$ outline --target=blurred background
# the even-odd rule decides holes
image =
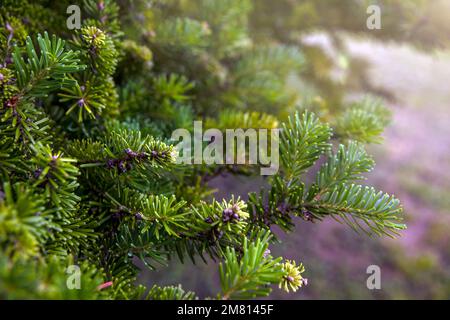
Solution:
[[[272,254],[303,262],[306,268],[305,276],[309,279],[308,285],[294,294],[286,294],[276,288],[269,298],[278,299],[450,299],[450,52],[447,48],[450,43],[450,0],[415,1],[394,0],[378,1],[309,1],[283,0],[277,1],[255,0],[249,19],[250,28],[254,41],[273,41],[298,45],[304,54],[308,67],[300,73],[314,88],[304,86],[302,79],[293,75],[289,86],[301,93],[304,104],[321,112],[325,119],[354,98],[369,94],[382,97],[392,113],[392,121],[383,134],[384,140],[381,144],[370,144],[368,148],[377,164],[366,182],[402,199],[407,228],[398,239],[372,238],[357,234],[347,227],[329,219],[317,224],[298,220],[295,230],[289,234],[278,232],[281,242],[272,246]],[[172,284],[183,283],[183,288],[194,291],[201,297],[212,296],[219,291],[217,263],[182,264],[175,260],[166,268],[159,269],[155,272],[143,272],[139,281],[146,284]],[[210,181],[210,186],[219,190],[213,195],[218,199],[233,193],[246,198],[248,192],[257,190],[266,183],[262,177],[249,178],[245,176],[221,176]],[[381,30],[368,30],[366,26],[367,13],[365,9],[371,2],[381,6]],[[369,290],[366,286],[368,265],[378,265],[381,269],[381,290]]]

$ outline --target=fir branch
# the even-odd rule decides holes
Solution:
[[[328,157],[327,161],[322,165],[316,176],[316,183],[317,191],[321,194],[339,184],[364,179],[361,175],[363,173],[370,172],[374,166],[374,161],[366,152],[362,145],[354,141],[350,141],[347,146],[339,145],[337,153]]]
[[[181,285],[175,286],[171,286],[161,287],[154,285],[150,290],[146,297],[147,300],[194,300],[197,298],[194,292],[190,291],[186,291],[182,289]]]
[[[296,114],[288,119],[287,123],[283,124],[280,139],[280,157],[285,173],[286,179],[298,178],[303,173],[317,161],[320,156],[331,148],[331,144],[327,141],[331,138],[331,130],[329,126],[320,122],[314,114],[306,112],[301,116]]]
[[[195,20],[188,18],[174,18],[176,19],[166,20],[157,26],[156,30],[156,37],[152,40],[157,44],[166,46],[169,45],[184,48],[182,47],[194,48],[198,47],[200,48],[206,46],[207,36],[209,35],[210,31],[207,25]]]
[[[310,202],[304,203],[303,207],[307,209],[313,216],[319,218],[330,215],[344,222],[357,231],[360,230],[368,234],[385,235],[392,237],[398,235],[399,231],[405,229],[406,225],[399,223],[402,219],[400,214],[403,210],[398,199],[392,196],[375,191],[374,188],[351,184],[352,185],[340,184],[335,187],[321,196]]]
[[[52,226],[50,212],[45,206],[44,200],[22,183],[17,183],[12,185],[8,182],[4,182],[0,192],[0,246],[6,249],[6,254],[15,257],[23,257],[34,256],[38,254],[41,247],[49,236],[47,229]]]
[[[30,37],[26,39],[26,49],[21,49],[16,46],[13,55],[14,64],[18,87],[20,91],[17,96],[19,100],[23,97],[43,97],[54,91],[66,86],[71,86],[76,83],[65,76],[70,73],[77,72],[84,69],[84,65],[79,65],[78,53],[65,49],[65,41],[53,35],[51,40],[46,31],[43,37],[38,33],[37,40],[40,52],[38,54]],[[25,53],[26,59],[22,58]]]
[[[366,143],[378,143],[382,142],[381,134],[383,133],[384,129],[389,123],[391,114],[389,110],[384,106],[380,100],[371,98],[367,98],[359,102],[353,104],[338,117],[336,121],[336,132],[337,136],[346,139],[351,139]]]
[[[273,259],[267,252],[269,237],[269,232],[261,235],[255,242],[249,243],[248,239],[244,237],[243,244],[243,255],[239,258],[233,248],[227,248],[225,255],[225,262],[219,265],[219,269],[222,292],[218,297],[224,300],[231,299],[244,299],[253,298],[259,296],[266,296],[270,293],[271,289],[268,285],[281,282],[284,273],[282,269],[281,258]]]

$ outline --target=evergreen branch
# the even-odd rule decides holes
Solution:
[[[313,113],[305,112],[301,117],[296,113],[293,117],[289,117],[288,122],[283,124],[280,139],[280,154],[281,162],[285,171],[286,179],[290,179],[298,177],[314,164],[322,154],[330,149],[331,145],[328,141],[331,136],[331,130],[329,126],[320,122]]]
[[[157,26],[156,31],[156,36],[154,42],[160,45],[170,45],[179,47],[200,48],[206,46],[207,36],[209,35],[210,31],[208,27],[200,22],[189,18],[174,18],[176,19],[166,20]]]
[[[115,245],[118,250],[116,254],[119,259],[123,259],[123,255],[130,259],[134,256],[138,257],[149,269],[153,270],[156,268],[155,263],[163,266],[167,266],[167,259],[170,255],[170,251],[165,247],[167,241],[172,244],[174,239],[167,240],[167,236],[165,234],[156,239],[153,231],[158,228],[157,224],[152,224],[147,227],[147,231],[143,233],[143,227],[142,223],[133,224],[123,223],[118,227],[117,237]],[[132,261],[127,260],[126,264],[132,264]]]
[[[75,159],[63,157],[62,151],[55,153],[48,145],[36,144],[31,147],[35,153],[31,161],[34,166],[34,179],[33,187],[41,188],[46,198],[50,201],[57,211],[64,214],[68,214],[76,209],[76,204],[80,201],[80,197],[75,194],[75,191],[79,185],[76,178],[79,174],[79,170],[73,163],[77,162]]]
[[[339,145],[338,151],[335,155],[331,155],[318,171],[316,177],[316,183],[317,191],[321,194],[334,187],[339,184],[364,179],[361,175],[362,173],[369,172],[373,169],[374,163],[373,159],[368,155],[362,145],[354,141],[350,141],[347,146]]]
[[[90,214],[84,209],[79,209],[76,213],[62,219],[54,219],[52,230],[51,240],[46,244],[46,248],[49,254],[66,257],[70,253],[75,254],[79,253],[84,254],[88,254],[92,247],[94,247],[100,235],[98,231],[101,224],[104,219],[102,216],[97,216]]]
[[[277,128],[278,124],[278,120],[272,115],[260,112],[245,112],[237,110],[229,110],[227,109],[220,113],[217,118],[212,118],[208,119],[205,126],[208,128],[217,128],[221,130],[232,129],[236,128],[249,129],[249,128],[258,129],[262,128],[267,129],[273,129]]]
[[[404,224],[399,223],[402,219],[400,215],[402,211],[399,200],[392,196],[381,192],[376,192],[374,188],[351,184],[353,185],[340,184],[313,201],[304,203],[303,207],[307,209],[313,216],[319,218],[330,215],[346,223],[355,230],[361,230],[368,234],[385,235],[392,236],[398,235],[398,231],[407,228]]]
[[[140,130],[133,130],[125,129],[121,128],[112,128],[112,131],[106,133],[105,137],[99,141],[93,141],[92,139],[80,140],[76,140],[66,147],[67,152],[72,156],[78,159],[81,168],[106,169],[114,172],[114,174],[124,174],[134,169],[148,178],[148,174],[154,172],[159,168],[163,168],[169,166],[174,162],[175,154],[173,147],[148,135],[143,136]]]
[[[26,49],[21,49],[16,46],[13,55],[17,84],[19,91],[18,95],[20,98],[25,96],[36,97],[43,97],[47,95],[51,92],[59,89],[64,86],[70,86],[76,83],[72,80],[68,79],[66,75],[70,73],[77,72],[84,69],[84,66],[79,65],[78,52],[68,51],[65,48],[65,41],[54,36],[50,39],[46,31],[43,37],[38,33],[37,40],[40,51],[38,54],[30,37],[26,39]],[[25,53],[27,58],[22,58]]]
[[[280,78],[285,78],[290,72],[294,71],[298,72],[305,62],[303,54],[299,51],[297,47],[281,46],[261,46],[248,51],[244,55],[235,66],[233,75],[238,82],[247,78],[251,78],[262,73],[270,73],[275,75]]]
[[[119,54],[111,37],[102,30],[94,26],[84,26],[77,34],[77,35],[71,43],[82,52],[81,59],[82,57],[84,63],[89,66],[94,75],[109,76],[114,74],[118,60],[118,56]]]
[[[142,221],[143,226],[140,232],[145,233],[152,227],[152,233],[158,241],[162,229],[166,232],[168,236],[179,237],[180,232],[188,230],[187,226],[183,224],[188,213],[182,210],[186,203],[185,201],[177,201],[174,195],[167,197],[163,195],[152,195],[148,196],[129,189],[121,191],[117,200],[107,193],[106,195],[116,207],[118,214],[128,213],[139,221]]]
[[[50,211],[46,209],[42,198],[35,194],[22,183],[17,183],[12,186],[9,182],[5,182],[0,191],[0,244],[2,247],[10,245],[10,249],[7,250],[7,254],[24,257],[37,255],[40,248],[49,236],[47,230],[52,224],[50,218]]]
[[[234,55],[244,49],[251,45],[251,40],[248,33],[247,20],[247,16],[252,6],[249,0],[222,0],[208,1],[200,1],[197,5],[197,18],[202,21],[207,21],[208,30],[210,30],[208,46],[215,56],[221,58],[230,55]]]
[[[267,254],[268,242],[271,235],[267,232],[259,236],[255,242],[249,243],[248,239],[244,238],[242,247],[243,255],[239,258],[234,248],[227,248],[225,254],[225,261],[219,265],[219,269],[222,292],[218,297],[222,299],[245,299],[266,296],[272,291],[268,285],[280,282],[284,274],[281,263],[281,258],[274,259]]]
[[[153,86],[154,94],[156,99],[162,103],[167,104],[171,102],[182,102],[187,100],[190,98],[187,93],[194,88],[194,83],[190,82],[186,77],[175,74],[168,75],[161,75],[154,79]]]
[[[77,282],[69,282],[66,271],[68,267],[76,264],[72,256],[62,261],[60,257],[50,256],[45,261],[33,259],[27,260],[23,259],[19,259],[15,261],[9,261],[6,256],[0,253],[0,299],[52,299],[56,300],[67,299],[104,299],[108,297],[108,290],[98,290],[99,285],[103,282],[102,272],[93,265],[86,262],[79,262],[78,264],[80,277],[79,282],[80,286],[77,290]],[[74,286],[69,288],[68,283]]]
[[[271,187],[267,195],[261,190],[260,194],[252,193],[249,194],[248,205],[251,217],[252,224],[248,225],[251,229],[257,226],[261,228],[268,228],[272,225],[276,225],[287,232],[292,230],[294,226],[290,213],[296,210],[295,206],[303,202],[304,194],[304,184],[295,179],[288,185],[283,179],[283,178],[277,175],[271,180]]]
[[[31,145],[38,143],[46,143],[51,137],[49,132],[51,121],[42,110],[35,107],[33,103],[26,102],[21,104],[19,108],[15,107],[16,105],[12,108],[3,109],[4,113],[0,111],[0,114],[3,113],[2,122],[0,125],[1,130],[5,137],[11,137],[16,144],[18,144],[18,148],[27,153],[31,151]]]
[[[390,111],[383,105],[381,101],[367,98],[359,102],[353,104],[336,119],[336,132],[339,137],[346,139],[351,139],[366,143],[380,143],[382,139],[381,135],[390,120]]]
[[[194,292],[188,291],[183,290],[181,285],[175,286],[171,286],[161,287],[154,285],[150,290],[145,299],[148,300],[195,300],[196,296]]]

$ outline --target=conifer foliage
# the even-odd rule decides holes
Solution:
[[[178,284],[166,287],[136,285],[138,259],[149,269],[162,268],[173,259],[200,261],[218,260],[221,289],[213,299],[245,299],[269,295],[273,287],[295,292],[306,284],[308,261],[298,262],[272,256],[269,248],[276,240],[271,227],[276,225],[286,232],[295,232],[295,219],[304,219],[307,223],[334,217],[362,234],[395,236],[405,227],[401,222],[401,205],[395,197],[359,184],[375,164],[365,150],[365,143],[380,141],[380,136],[389,119],[386,109],[374,99],[359,101],[326,122],[299,103],[299,96],[287,83],[287,76],[294,71],[298,76],[309,61],[296,45],[253,41],[248,22],[253,4],[248,0],[138,1],[88,0],[78,3],[81,9],[81,29],[68,30],[66,8],[75,1],[54,1],[2,0],[0,13],[0,298],[89,299],[196,299],[196,294],[185,290]],[[270,187],[241,198],[231,193],[226,199],[214,199],[207,185],[208,179],[222,173],[251,175],[257,172],[253,166],[202,165],[188,166],[175,163],[178,155],[169,136],[176,127],[191,130],[195,119],[204,119],[207,125],[222,130],[229,128],[280,128],[280,171],[267,179]],[[76,266],[81,287],[74,289],[68,281],[70,266]],[[306,183],[305,175],[316,177],[311,183]]]

